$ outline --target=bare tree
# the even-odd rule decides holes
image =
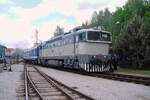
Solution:
[[[54,36],[56,36],[60,35],[64,33],[64,28],[62,28],[59,26],[57,26],[55,32],[54,31]]]
[[[23,50],[19,48],[16,48],[15,51],[12,56],[13,59],[16,59],[17,64],[19,62],[19,58],[20,60],[23,56]]]

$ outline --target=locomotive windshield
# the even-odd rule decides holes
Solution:
[[[97,31],[88,31],[87,34],[87,38],[88,40],[97,41],[110,41],[111,39],[110,34],[108,33]]]

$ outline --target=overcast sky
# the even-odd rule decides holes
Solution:
[[[0,44],[3,44],[8,47],[12,47],[16,48],[17,47],[24,48],[28,48],[32,46],[35,41],[35,29],[38,29],[39,35],[39,39],[43,41],[47,40],[48,39],[52,36],[55,29],[57,25],[58,25],[65,28],[65,31],[69,30],[76,26],[80,25],[87,20],[90,20],[91,17],[93,12],[96,11],[102,10],[108,7],[110,11],[115,11],[116,7],[120,7],[124,5],[127,0],[0,0]]]

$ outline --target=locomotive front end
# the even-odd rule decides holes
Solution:
[[[97,31],[93,32],[89,31],[87,34],[87,40],[92,43],[98,44],[99,45],[94,48],[97,49],[97,52],[94,52],[92,53],[96,55],[93,55],[90,61],[90,63],[93,64],[91,65],[95,67],[96,66],[100,67],[102,70],[103,71],[112,71],[111,62],[111,58],[109,53],[110,49],[111,44],[112,46],[111,37],[111,33],[104,31]]]
[[[79,53],[88,55],[88,59],[85,65],[86,67],[85,69],[91,72],[92,71],[96,71],[100,72],[107,71],[112,71],[110,57],[109,53],[110,45],[112,44],[111,39],[111,33],[105,31],[97,30],[88,30],[86,33],[86,42],[82,43],[80,43],[79,48]]]

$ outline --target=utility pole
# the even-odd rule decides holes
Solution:
[[[36,28],[35,33],[35,40],[36,38],[35,46],[38,45],[38,30]]]

